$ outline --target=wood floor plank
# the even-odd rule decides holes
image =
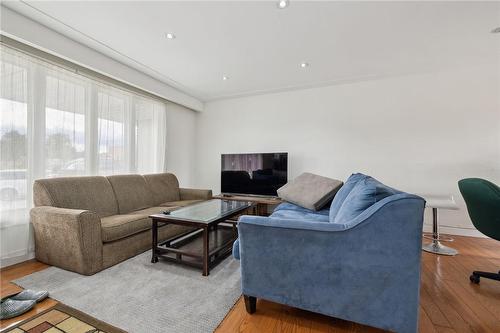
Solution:
[[[239,331],[240,323],[243,321],[243,317],[246,315],[246,311],[240,309],[240,307],[244,306],[244,302],[242,298],[240,298],[229,312],[226,317],[228,324],[223,327],[220,326],[216,329],[221,333],[230,333]]]
[[[421,288],[427,291],[431,296],[439,308],[453,328],[457,333],[465,333],[472,332],[471,328],[468,324],[462,317],[455,309],[455,304],[450,303],[447,296],[445,291],[438,286],[443,282],[441,280],[437,279],[435,274],[424,269],[422,273],[422,282]]]
[[[419,328],[421,332],[436,333],[437,333],[437,331],[434,325],[424,308],[421,305],[419,313]]]
[[[421,306],[423,311],[425,311],[430,321],[435,325],[452,328],[449,322],[446,317],[430,295],[426,289],[422,288],[420,295],[421,296],[420,301]]]
[[[499,283],[492,280],[482,279],[481,285],[471,284],[468,278],[472,271],[477,268],[477,260],[472,257],[463,256],[458,260],[456,260],[453,264],[461,267],[462,275],[458,278],[456,280],[469,294],[470,299],[478,302],[499,321],[500,319],[500,290],[495,286]]]
[[[1,279],[0,288],[0,297],[6,297],[6,296],[20,292],[22,289],[10,282],[19,278],[44,269],[50,266],[34,260],[24,262],[21,264],[14,265],[7,268],[3,268],[0,272]]]
[[[310,331],[310,322],[305,323],[302,316],[300,316],[299,311],[293,308],[284,306],[278,320],[277,324],[274,329],[273,333],[289,332],[291,333],[306,332]]]
[[[458,298],[460,303],[467,307],[475,316],[489,331],[494,332],[500,332],[500,321],[485,307],[483,305],[471,292],[460,283],[452,281],[447,281],[446,283],[452,293]]]
[[[484,279],[477,285],[470,283],[469,276],[473,270],[498,271],[500,267],[500,242],[491,239],[455,236],[455,241],[446,244],[459,250],[459,255],[451,257],[440,256],[425,252],[422,253],[421,290],[419,333],[500,333],[500,282]],[[217,329],[215,333],[233,333],[237,332],[254,333],[376,333],[385,332],[377,329],[263,300],[258,300],[256,313],[251,315],[246,312],[243,299],[240,298]],[[20,288],[9,282],[15,279],[49,267],[34,260],[0,270],[1,292],[2,297],[18,292]],[[0,327],[3,328],[30,317],[55,305],[57,301],[49,299],[39,304],[33,310],[20,317],[1,322]]]
[[[456,331],[454,329],[446,327],[435,326],[436,331],[439,333],[456,333]],[[425,332],[420,332],[423,333]]]

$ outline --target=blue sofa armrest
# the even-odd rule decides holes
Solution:
[[[242,290],[245,295],[266,299],[335,317],[398,332],[417,332],[420,277],[421,237],[425,201],[419,197],[403,193],[388,197],[375,204],[351,221],[342,224],[314,222],[250,216],[241,216],[239,224],[239,251],[242,275]]]

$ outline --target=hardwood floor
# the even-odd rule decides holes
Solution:
[[[420,333],[458,333],[473,332],[478,333],[489,332],[496,333],[500,332],[500,282],[481,278],[480,286],[469,283],[469,276],[473,270],[498,271],[500,267],[500,242],[490,239],[454,236],[455,240],[451,245],[461,253],[455,257],[439,256],[423,252],[422,257],[422,269],[420,311]],[[217,329],[216,333],[240,332],[251,333],[271,333],[288,332],[299,333],[376,332],[384,331],[262,300],[257,302],[257,312],[252,315],[246,313],[243,300],[239,300]],[[43,269],[49,266],[33,261],[29,261],[0,271],[1,287],[1,297],[17,292],[19,288],[9,282],[15,279]],[[4,328],[55,305],[56,301],[49,299],[41,303],[34,309],[21,317],[1,322],[0,327]]]

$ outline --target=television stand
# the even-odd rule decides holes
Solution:
[[[245,201],[255,203],[254,208],[254,214],[260,216],[269,216],[268,210],[269,206],[274,206],[279,204],[283,202],[280,198],[252,196],[234,195],[220,194],[213,196],[213,198],[220,199],[225,200],[223,199],[228,199],[236,201]]]

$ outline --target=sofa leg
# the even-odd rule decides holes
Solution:
[[[256,297],[251,296],[243,295],[245,304],[246,310],[249,314],[251,314],[255,313],[256,309]]]

